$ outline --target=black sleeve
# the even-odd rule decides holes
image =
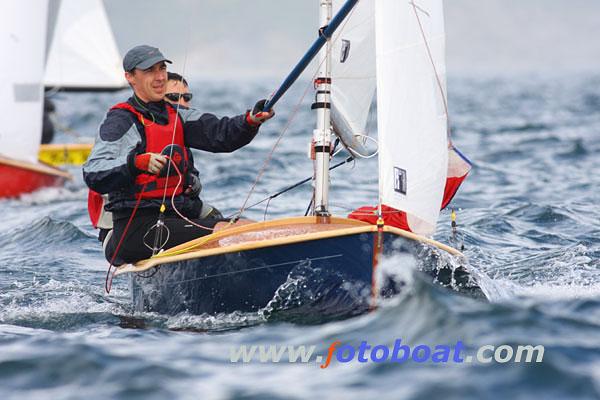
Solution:
[[[187,148],[186,149],[188,156],[188,160],[189,164],[188,169],[188,173],[192,174],[199,177],[199,170],[195,167],[193,155],[191,149]]]
[[[225,152],[232,152],[242,147],[251,142],[258,132],[258,127],[253,127],[248,124],[245,119],[245,115],[241,115],[233,117],[225,117],[219,118],[212,114],[207,113],[201,114],[196,110],[179,110],[182,115],[186,145],[197,149],[216,153]]]

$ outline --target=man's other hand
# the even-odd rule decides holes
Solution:
[[[258,126],[275,115],[273,108],[268,112],[264,112],[263,110],[267,100],[263,99],[257,102],[251,112],[249,109],[246,114],[246,121],[252,126]]]
[[[199,195],[200,191],[202,190],[202,186],[200,180],[197,176],[193,174],[189,174],[187,178],[187,183],[186,181],[187,186],[184,193],[189,196],[191,197],[195,197]]]

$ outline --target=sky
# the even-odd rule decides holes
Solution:
[[[157,46],[175,62],[174,70],[185,68],[186,75],[192,79],[223,78],[284,77],[314,41],[318,24],[318,0],[105,0],[106,9],[122,54],[135,45],[145,43]],[[448,75],[556,72],[581,72],[600,71],[600,0],[446,0],[445,5]]]

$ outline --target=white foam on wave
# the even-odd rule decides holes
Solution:
[[[25,205],[43,205],[52,204],[57,202],[74,201],[86,201],[88,192],[87,188],[82,188],[80,187],[74,190],[64,187],[51,187],[47,188],[44,188],[31,193],[23,194],[19,197],[19,202]]]
[[[242,327],[251,326],[265,322],[265,318],[259,313],[250,313],[235,312],[227,314],[225,313],[214,315],[202,314],[204,315],[194,315],[187,313],[179,314],[175,316],[167,317],[166,323],[167,329],[178,330],[200,330],[215,331],[233,329]]]
[[[41,333],[46,333],[50,331],[43,329],[38,329],[26,327],[11,325],[4,324],[0,324],[0,336],[4,337],[11,336],[32,336]]]
[[[101,289],[88,286],[76,281],[64,282],[51,279],[45,283],[39,283],[34,280],[31,284],[26,286],[29,290],[17,296],[13,290],[11,296],[0,296],[0,300],[5,300],[0,310],[0,323],[13,321],[34,319],[44,321],[61,315],[72,314],[84,314],[105,313],[118,314],[124,312],[121,304],[114,301],[102,301],[106,296]],[[111,299],[124,298],[128,295],[126,290],[113,288]],[[23,299],[29,299],[28,304],[23,304]]]
[[[538,257],[529,257],[528,259],[511,263],[513,266],[522,263],[531,264],[528,276],[520,276],[518,281],[512,280],[508,277],[495,279],[491,282],[497,293],[502,293],[494,300],[507,300],[524,297],[547,300],[600,298],[600,285],[599,281],[600,273],[598,261],[589,256],[590,249],[581,243],[565,249],[558,256],[549,258],[542,254]],[[547,265],[545,261],[550,261]]]
[[[507,299],[525,297],[541,300],[553,301],[558,300],[583,299],[591,299],[593,298],[600,299],[600,283],[588,285],[583,285],[573,282],[563,284],[553,283],[536,283],[530,286],[521,285],[512,281],[504,280],[498,280],[494,283],[503,287],[508,295],[502,298]]]

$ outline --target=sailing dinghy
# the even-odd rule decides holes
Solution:
[[[51,93],[62,92],[102,92],[117,91],[127,87],[121,64],[121,57],[102,0],[51,0],[49,12],[49,43],[44,78],[45,89]],[[41,144],[39,152],[39,160],[54,166],[71,165],[82,165],[90,154],[93,143],[55,143],[53,144]]]
[[[3,118],[0,130],[0,198],[15,197],[44,187],[61,185],[64,181],[71,178],[71,174],[37,161],[42,132],[42,124],[44,89],[43,81],[46,39],[47,2],[41,1],[33,8],[22,2],[11,0],[3,9],[5,16],[0,32],[0,48],[5,55],[9,55],[10,59],[6,59],[0,67],[0,106],[3,111]]]
[[[164,251],[134,265],[124,265],[117,268],[115,275],[129,274],[134,310],[173,314],[179,313],[206,314],[260,311],[277,303],[309,301],[309,312],[321,315],[351,315],[368,310],[379,296],[395,292],[397,288],[376,272],[381,256],[399,254],[414,259],[424,247],[459,257],[459,251],[429,238],[434,232],[442,204],[470,169],[468,162],[456,153],[449,140],[445,88],[443,11],[441,0],[398,1],[394,0],[350,0],[336,7],[337,12],[332,19],[332,1],[320,0],[320,35],[309,51],[267,103],[266,110],[272,107],[318,52],[320,63],[315,85],[315,102],[312,106],[317,116],[317,125],[312,137],[312,152],[316,172],[313,179],[314,195],[311,215],[272,220],[225,229]],[[366,219],[331,216],[329,209],[329,167],[333,131],[354,155],[368,155],[362,138],[375,88],[377,93],[379,168],[379,198],[373,198],[375,206]],[[391,215],[403,215],[406,226],[402,229],[389,223]],[[341,25],[341,33],[333,40],[333,32]],[[298,291],[309,291],[307,296],[298,298]]]

